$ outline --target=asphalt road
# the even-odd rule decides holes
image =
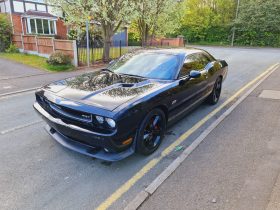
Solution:
[[[203,104],[182,120],[170,128],[160,149],[154,154],[148,157],[134,155],[120,162],[109,164],[105,162],[87,157],[65,149],[52,140],[43,129],[44,124],[33,110],[34,92],[29,92],[0,98],[0,189],[5,189],[0,191],[0,209],[92,209],[99,206],[112,194],[126,183],[126,188],[122,188],[124,194],[118,199],[112,198],[114,202],[109,206],[113,209],[122,209],[140,191],[146,186],[159,174],[179,155],[181,151],[173,151],[157,164],[135,184],[126,182],[130,179],[151,160],[159,155],[161,151],[177,139],[183,133],[227,99],[242,87],[270,66],[280,61],[280,49],[274,49],[217,48],[212,47],[204,47],[217,58],[225,59],[229,64],[229,72],[228,77],[223,86],[223,91],[220,103],[213,107]],[[0,92],[5,92],[34,87],[49,81],[80,73],[52,74],[44,74],[31,70],[36,76],[27,76],[23,74],[21,78],[13,78],[17,76],[10,72],[1,74],[0,81]],[[211,121],[210,120],[181,145],[186,148],[193,140]],[[4,60],[0,60],[0,73],[4,67],[12,69],[12,64],[3,64]],[[6,86],[14,86],[7,90]]]
[[[279,189],[279,180],[277,185],[277,178],[280,179],[280,129],[280,101],[268,95],[264,96],[264,91],[280,91],[279,79],[280,77],[280,66],[265,80],[227,117],[211,132],[199,146],[177,169],[141,207],[140,210],[147,210],[151,209],[156,210],[185,209],[192,210],[225,210],[279,210],[280,204]],[[269,206],[274,203],[274,208]],[[276,192],[274,196],[272,191]]]

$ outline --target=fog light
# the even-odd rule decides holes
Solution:
[[[104,118],[101,116],[97,116],[95,117],[97,121],[101,124],[105,123],[104,122]]]
[[[106,121],[111,128],[115,128],[116,124],[114,120],[110,118],[105,118]]]

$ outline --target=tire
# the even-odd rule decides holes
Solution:
[[[136,147],[136,152],[143,155],[149,155],[156,151],[160,145],[164,136],[165,131],[166,127],[166,118],[164,112],[160,109],[155,109],[151,111],[150,111],[141,123],[140,127],[137,134]]]
[[[218,77],[215,83],[212,91],[210,95],[208,96],[207,101],[208,104],[213,105],[217,104],[219,100],[222,88],[222,77]]]

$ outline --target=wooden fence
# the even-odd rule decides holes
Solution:
[[[177,38],[159,38],[149,39],[147,42],[147,46],[161,46],[178,47],[184,47],[185,44],[184,41],[183,37],[179,37]]]
[[[63,52],[64,54],[68,54],[72,58],[74,66],[78,66],[76,41],[74,40],[63,40],[55,39],[52,37],[45,37],[32,35],[28,35],[14,34],[12,38],[12,42],[21,50],[19,51],[26,52],[32,54],[36,54],[42,56],[47,57],[54,52]]]

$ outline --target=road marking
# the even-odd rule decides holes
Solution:
[[[36,121],[35,121],[28,123],[18,126],[8,129],[1,131],[0,134],[3,135],[14,131],[28,127],[39,123],[43,122],[42,120],[38,120]]]
[[[182,154],[178,157],[155,179],[154,180],[150,185],[143,190],[126,206],[125,210],[133,210],[138,208],[149,196],[153,194],[164,181],[178,168],[181,164],[199,145],[227,116],[231,114],[234,109],[241,103],[269,76],[280,66],[275,66],[277,67],[273,68],[261,79],[251,88],[244,94],[228,109],[200,134],[193,142],[189,147],[184,150]]]
[[[16,95],[20,95],[20,93],[30,92],[36,90],[40,88],[41,87],[33,87],[35,88],[24,89],[12,92],[11,92],[0,94],[0,99],[6,97],[7,96]]]
[[[1,78],[0,76],[0,80],[6,80],[19,79],[32,77],[37,76],[47,75],[50,74],[55,74],[51,72],[50,73],[46,73],[36,74],[27,75],[23,76],[9,77],[3,77]]]
[[[191,128],[183,134],[162,152],[158,158],[155,158],[150,161],[144,166],[131,178],[119,188],[97,207],[98,210],[103,210],[108,208],[133,186],[139,180],[154,167],[165,157],[172,152],[175,148],[177,146],[187,139],[187,138],[203,125],[225,107],[231,103],[233,101],[244,91],[252,85],[259,80],[263,78],[267,78],[264,76],[268,76],[279,66],[279,62],[270,67],[250,82],[248,83],[240,89],[238,91],[222,104],[198,122]],[[198,146],[200,142],[197,143],[193,142],[192,145],[197,144],[194,148]]]

